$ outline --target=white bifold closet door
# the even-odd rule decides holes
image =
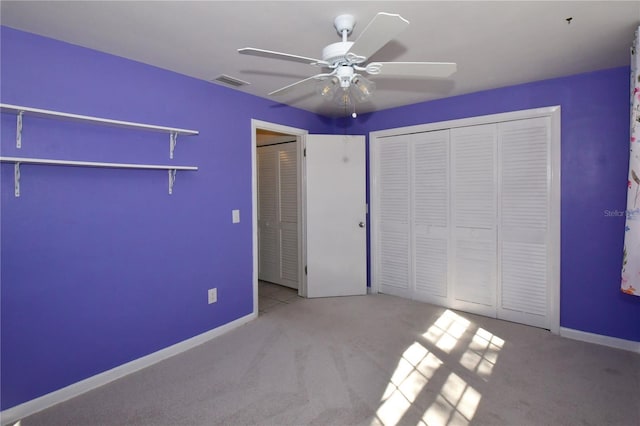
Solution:
[[[496,168],[496,146],[497,132],[495,124],[489,124],[451,129],[452,168],[451,203],[453,228],[452,237],[452,277],[453,308],[495,317],[496,303],[496,186],[497,173]]]
[[[546,117],[500,123],[498,127],[499,178],[501,193],[498,215],[500,222],[498,237],[499,248],[498,317],[509,320],[545,328],[549,328],[548,308],[551,302],[551,296],[547,285],[553,278],[549,267],[551,239],[550,226],[551,202],[550,119]]]
[[[298,289],[298,222],[297,145],[294,141],[289,143],[257,147],[258,200],[258,232],[259,248],[258,275],[259,279]]]
[[[550,284],[556,280],[552,265],[553,240],[550,228],[552,207],[551,117],[540,117],[399,135],[385,136],[375,140],[372,149],[373,180],[372,195],[374,226],[372,230],[374,284],[381,292],[430,302],[456,309],[550,329],[554,312]]]
[[[378,186],[380,197],[380,247],[377,260],[377,269],[382,292],[404,297],[412,297],[428,302],[444,304],[448,296],[447,284],[449,273],[448,261],[449,219],[449,130],[388,137],[381,146],[378,165],[379,175]]]
[[[388,138],[380,147],[378,187],[379,191],[379,246],[377,263],[378,277],[382,292],[403,297],[411,297],[413,293],[410,281],[410,174],[409,168],[411,135],[402,135]]]
[[[450,274],[448,260],[451,251],[449,241],[450,226],[449,191],[449,145],[449,130],[411,134],[411,160],[409,166],[411,173],[411,187],[412,261],[414,298],[431,303],[446,304],[448,296],[448,282]]]

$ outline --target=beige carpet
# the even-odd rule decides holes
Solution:
[[[257,320],[187,352],[23,420],[21,426],[44,425],[349,425],[395,424],[462,425],[640,425],[640,355],[557,337],[543,330],[462,313],[390,296],[379,295],[297,301],[261,315]]]

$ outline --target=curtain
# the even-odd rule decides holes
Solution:
[[[640,296],[640,171],[640,132],[640,26],[635,34],[631,52],[631,109],[630,132],[630,159],[628,183],[625,235],[621,284],[621,288],[624,293]]]

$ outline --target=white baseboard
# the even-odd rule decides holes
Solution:
[[[62,402],[111,382],[195,347],[232,330],[256,318],[258,314],[254,312],[245,316],[211,330],[150,354],[70,385],[50,393],[0,412],[0,421],[2,425],[12,424],[23,418]]]
[[[640,353],[640,342],[633,341],[591,333],[568,328],[560,327],[560,336],[572,339],[606,346],[638,353]]]

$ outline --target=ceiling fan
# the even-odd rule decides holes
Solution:
[[[347,14],[335,17],[334,25],[343,41],[330,44],[323,49],[322,59],[318,59],[250,47],[238,49],[239,53],[243,54],[303,63],[324,68],[323,72],[270,92],[269,95],[279,95],[293,88],[318,81],[323,82],[318,87],[319,94],[326,99],[332,99],[345,109],[357,102],[362,102],[368,99],[375,89],[375,84],[366,78],[362,74],[398,77],[419,78],[447,78],[456,71],[456,64],[447,62],[370,62],[365,64],[369,58],[406,28],[410,23],[399,15],[381,12],[376,15],[354,42],[346,41],[355,26],[355,17]]]

